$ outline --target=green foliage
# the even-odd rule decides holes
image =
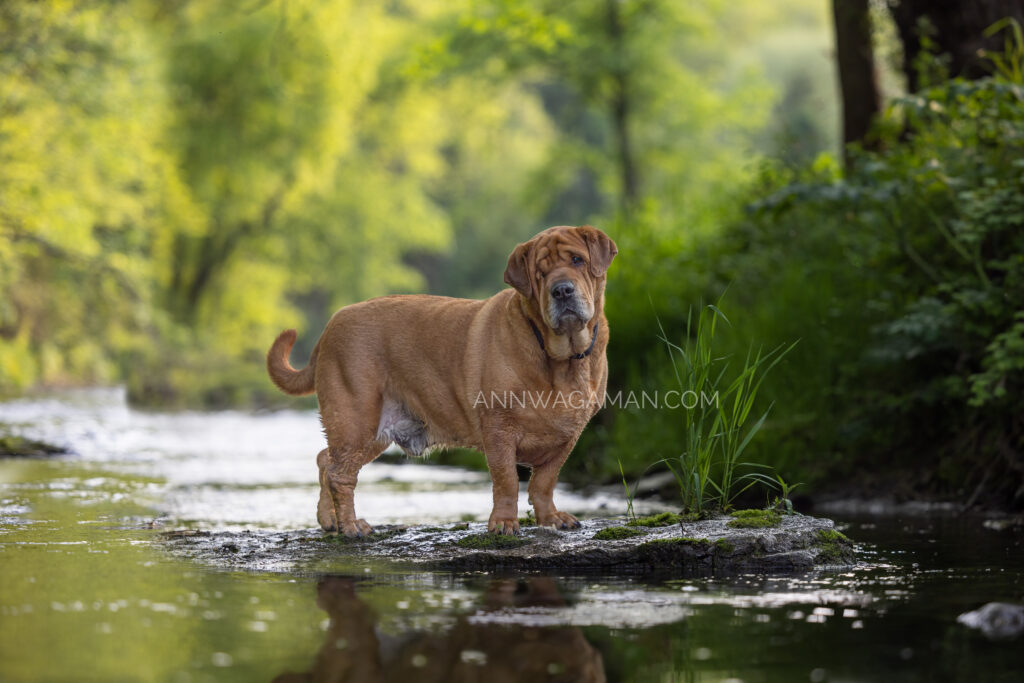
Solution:
[[[767,374],[796,344],[786,348],[778,347],[766,354],[749,348],[742,367],[734,377],[727,376],[729,358],[717,355],[714,346],[715,331],[719,320],[728,325],[728,320],[716,305],[707,305],[700,309],[694,326],[687,320],[686,339],[693,339],[688,348],[671,342],[662,327],[661,338],[668,348],[671,364],[681,396],[691,398],[682,402],[684,452],[675,458],[667,458],[663,461],[676,478],[684,509],[690,512],[699,512],[709,508],[727,508],[735,497],[758,482],[774,487],[775,482],[762,473],[749,471],[740,475],[739,470],[760,467],[754,463],[739,459],[768,417],[768,409],[750,426],[746,427],[758,391]]]
[[[451,247],[452,234],[492,220],[476,244],[489,243],[487,291],[499,284],[510,232],[531,233],[529,199],[506,191],[522,184],[540,161],[549,126],[536,98],[522,94],[519,84],[455,78],[443,84],[388,77],[395,58],[448,8],[440,3],[420,3],[410,12],[316,0],[262,3],[247,9],[224,3],[182,2],[157,12],[142,2],[97,2],[87,6],[12,3],[0,7],[0,185],[4,197],[0,214],[0,385],[5,392],[39,384],[126,382],[134,401],[215,405],[280,401],[261,368],[267,344],[284,326],[302,329],[297,357],[307,354],[326,319],[340,305],[382,294],[422,290],[433,276],[428,261]]]
[[[790,484],[779,474],[775,473],[774,477],[779,492],[772,503],[771,508],[783,514],[787,514],[791,515],[800,513],[795,512],[791,496],[791,492],[797,487],[803,485],[800,483],[794,484]]]
[[[982,485],[1011,494],[1019,480],[1011,453],[1019,452],[1024,434],[1017,398],[1024,387],[1023,301],[1024,294],[1024,190],[1021,160],[1024,142],[1024,91],[1021,84],[998,77],[975,82],[952,81],[894,101],[879,127],[883,150],[859,153],[844,176],[825,160],[797,173],[766,168],[764,199],[754,204],[750,218],[727,232],[722,246],[731,252],[724,261],[737,276],[733,291],[763,334],[791,331],[805,340],[765,390],[785,410],[768,463],[796,470],[812,481],[827,473],[843,472],[885,452],[892,467],[913,467],[921,450],[938,455],[926,479],[933,491],[964,496]]]

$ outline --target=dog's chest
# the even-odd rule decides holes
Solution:
[[[589,381],[587,376],[574,381],[558,382],[548,386],[521,388],[509,391],[506,397],[506,407],[525,441],[539,444],[576,438],[600,407],[604,397],[599,394],[599,387]]]

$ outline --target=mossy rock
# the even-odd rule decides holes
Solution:
[[[646,527],[650,528],[670,526],[678,524],[683,521],[687,521],[681,514],[665,512],[655,515],[637,518],[626,522],[626,526],[635,527]]]
[[[727,540],[723,538],[715,541],[714,543],[715,547],[724,553],[729,554],[735,552],[735,545]]]
[[[833,529],[822,529],[817,532],[815,540],[812,545],[818,552],[816,559],[819,563],[832,564],[848,564],[853,561],[854,553],[852,541],[842,533]]]
[[[621,526],[614,526],[601,529],[592,537],[596,540],[608,541],[609,540],[619,540],[644,535],[647,533],[640,529]]]
[[[735,511],[730,515],[734,518],[728,522],[727,526],[731,528],[763,528],[778,527],[781,523],[781,514],[775,510],[753,509]]]
[[[45,457],[66,454],[66,449],[43,442],[9,434],[0,434],[0,457]]]
[[[364,539],[325,539],[317,529],[286,532],[234,532],[196,534],[189,530],[164,535],[166,542],[194,557],[205,557],[218,565],[247,570],[291,566],[338,567],[337,573],[344,573],[349,566],[364,567],[368,560],[397,563],[446,571],[528,572],[532,571],[634,575],[657,573],[676,576],[712,576],[751,572],[777,574],[809,571],[817,566],[848,566],[856,560],[853,544],[835,529],[832,521],[801,515],[781,515],[781,524],[772,528],[729,528],[729,522],[765,517],[757,511],[733,517],[721,516],[679,526],[627,527],[620,520],[583,519],[581,531],[563,531],[535,527],[523,530],[521,537],[488,534],[484,524],[470,524],[470,531],[457,531],[452,524],[433,527],[380,527],[377,533]]]
[[[518,548],[530,542],[515,535],[505,535],[490,533],[481,533],[463,537],[454,543],[461,548],[485,550]]]

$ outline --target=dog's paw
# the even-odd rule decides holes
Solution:
[[[326,513],[322,507],[317,511],[317,520],[322,529],[326,532],[332,533],[336,533],[338,529],[337,520],[333,512],[333,505],[329,513]]]
[[[516,518],[490,518],[488,525],[488,532],[495,533],[501,535],[517,535],[520,529],[518,519]]]
[[[579,529],[581,525],[577,518],[570,514],[559,511],[555,511],[549,515],[538,518],[537,522],[538,526],[552,527],[565,530],[574,529]]]
[[[373,531],[372,527],[363,519],[358,519],[346,522],[343,522],[340,526],[340,532],[347,537],[362,537],[371,535]]]

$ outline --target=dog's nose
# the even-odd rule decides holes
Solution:
[[[561,281],[557,283],[552,287],[551,292],[552,297],[557,300],[562,300],[567,299],[575,293],[575,288],[572,282],[565,280],[567,281]]]

